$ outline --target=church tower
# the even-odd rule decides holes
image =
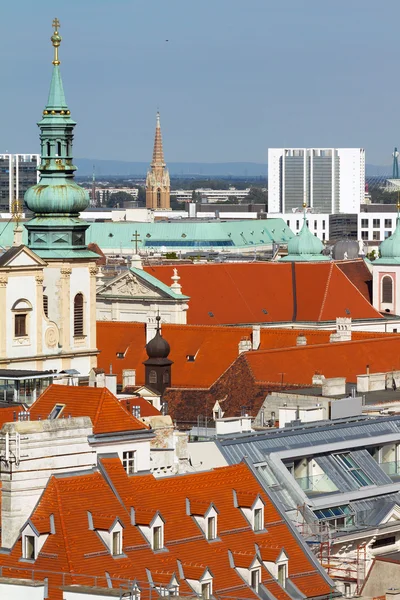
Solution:
[[[146,179],[146,207],[152,209],[170,209],[170,179],[168,170],[164,159],[160,121],[160,116],[158,111],[157,113],[155,139],[152,163]]]
[[[43,366],[49,366],[48,357],[58,355],[58,361],[54,368],[63,369],[75,368],[83,374],[89,373],[91,367],[96,366],[96,254],[88,250],[85,241],[85,234],[89,225],[79,218],[79,213],[89,206],[89,194],[74,181],[74,170],[72,154],[73,131],[76,124],[72,119],[65,97],[60,71],[59,48],[62,39],[58,30],[60,24],[57,18],[53,20],[54,31],[51,40],[54,50],[53,69],[48,100],[39,124],[41,145],[40,180],[38,184],[28,189],[25,195],[25,202],[35,217],[25,225],[28,232],[28,247],[47,264],[43,271],[42,289],[38,291],[37,302],[43,305],[44,320],[43,331],[50,323],[52,328],[51,338],[43,340]],[[42,338],[42,331],[37,331],[38,338]]]
[[[149,358],[143,362],[145,369],[145,385],[156,391],[162,396],[166,388],[171,387],[171,368],[173,363],[168,357],[170,353],[170,347],[167,341],[162,337],[160,329],[160,316],[155,317],[157,322],[156,335],[146,344],[146,352]]]

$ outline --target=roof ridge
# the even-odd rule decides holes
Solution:
[[[382,317],[382,316],[380,312],[375,308],[361,292],[359,289],[353,282],[346,274],[346,273],[339,268],[339,270],[350,283],[357,291],[360,295],[369,305],[377,314],[381,319]]]
[[[58,481],[56,478],[52,477],[50,481],[53,479],[56,492],[57,502],[62,534],[63,537],[65,550],[69,569],[70,572],[73,572],[71,554],[68,542],[68,538],[66,534],[66,529],[62,510],[60,492],[58,486]]]
[[[330,283],[333,270],[334,264],[335,263],[331,262],[325,289],[323,300],[321,306],[320,312],[318,317],[318,321],[322,321],[322,316],[326,301],[328,293],[328,291]]]
[[[93,423],[93,429],[96,427],[101,411],[105,398],[106,394],[106,391],[108,391],[108,388],[104,387],[102,390],[100,397],[100,401],[99,401]]]

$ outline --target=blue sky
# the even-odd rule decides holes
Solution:
[[[167,161],[243,161],[266,162],[268,146],[362,146],[366,148],[368,163],[390,165],[393,145],[400,145],[399,106],[399,55],[398,24],[400,20],[400,4],[398,0],[245,0],[72,0],[66,2],[20,0],[3,4],[0,25],[0,41],[2,84],[0,98],[0,151],[23,152],[39,151],[37,122],[46,102],[52,64],[51,23],[55,15],[60,19],[63,40],[60,51],[64,87],[73,118],[78,121],[74,153],[76,157],[146,161],[151,159],[156,109],[160,107],[165,149]]]

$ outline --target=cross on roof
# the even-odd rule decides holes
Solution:
[[[135,254],[138,254],[138,242],[141,242],[140,235],[137,230],[136,230],[134,234],[133,233],[133,238],[134,239],[130,240],[135,242]]]
[[[58,19],[56,18],[55,18],[52,23],[52,27],[56,30],[54,31],[57,32],[59,27],[60,27],[60,23]]]

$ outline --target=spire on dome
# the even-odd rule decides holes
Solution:
[[[59,33],[60,22],[54,18],[52,25],[54,32],[50,39],[54,50],[52,75],[48,99],[42,118],[39,122],[41,147],[40,180],[38,184],[29,188],[25,195],[26,206],[36,215],[26,226],[28,230],[28,246],[43,257],[66,256],[69,251],[73,257],[78,251],[88,257],[93,255],[86,249],[85,232],[89,225],[78,219],[79,213],[86,209],[89,204],[89,194],[73,180],[76,168],[73,164],[72,152],[74,128],[76,124],[72,119],[66,101],[60,71],[59,49],[62,39]]]
[[[304,199],[303,206],[303,224],[299,233],[288,242],[288,255],[279,260],[286,262],[306,262],[327,261],[331,258],[322,254],[324,246],[321,240],[310,232],[307,222],[307,204]]]
[[[157,110],[156,123],[156,128],[154,146],[152,163],[151,164],[152,167],[166,167],[165,163],[163,151],[162,138],[160,122],[160,114]]]

